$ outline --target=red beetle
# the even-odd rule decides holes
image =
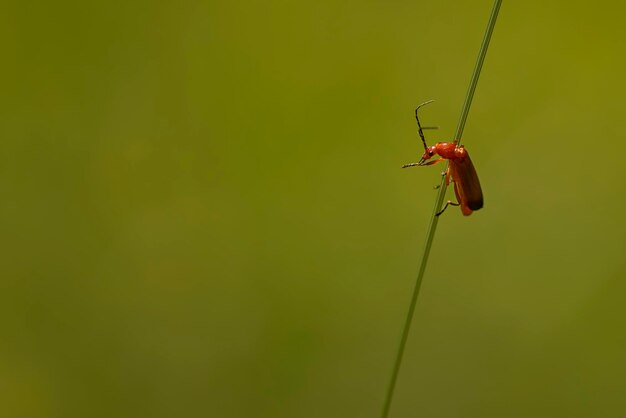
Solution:
[[[427,146],[421,125],[418,116],[418,112],[419,108],[432,102],[432,100],[418,106],[415,111],[415,116],[417,121],[419,134],[422,140],[425,151],[419,162],[404,165],[403,168],[418,166],[434,165],[444,160],[449,160],[449,167],[446,173],[446,185],[449,185],[451,178],[454,183],[454,188],[458,203],[448,201],[442,210],[436,214],[438,216],[445,211],[448,205],[459,206],[464,216],[468,216],[474,211],[483,208],[483,195],[478,177],[469,155],[464,146],[457,146],[456,141],[451,143],[447,142],[439,142],[432,146]],[[437,154],[441,157],[431,161],[427,161]]]

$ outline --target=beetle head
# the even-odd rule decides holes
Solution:
[[[418,164],[419,165],[423,165],[431,158],[436,154],[436,147],[434,144],[433,146],[427,147],[426,146],[425,151],[423,155]]]

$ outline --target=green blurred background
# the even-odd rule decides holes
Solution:
[[[492,1],[350,1],[70,2],[4,1],[0,21],[1,144],[0,417],[378,417],[415,277],[439,178],[439,168],[399,169],[422,154],[412,111],[419,102],[436,99],[422,114],[424,123],[441,127],[426,134],[429,142],[452,138]],[[466,219],[454,208],[440,222],[397,387],[390,417],[626,417],[626,197],[626,165],[621,154],[624,131],[626,8],[622,2],[539,1],[504,2],[463,137],[479,173],[485,195],[485,208]]]

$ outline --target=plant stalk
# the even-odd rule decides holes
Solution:
[[[445,176],[441,176],[441,181],[427,233],[422,257],[403,330],[386,395],[381,418],[387,418],[389,413],[402,360],[423,278],[427,264],[439,218],[436,214],[441,211],[447,188]],[[466,121],[490,41],[495,25],[502,0],[494,0],[494,2],[475,66],[472,75],[455,134],[455,140],[460,144]],[[445,172],[449,166],[447,162]]]

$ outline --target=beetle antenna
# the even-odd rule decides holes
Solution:
[[[433,102],[435,100],[430,100],[428,101],[423,103],[418,106],[415,110],[415,115],[418,127],[418,131],[421,139],[423,143],[425,149],[428,149],[423,132],[423,128],[421,126],[418,116],[418,111],[421,107],[425,105]]]

